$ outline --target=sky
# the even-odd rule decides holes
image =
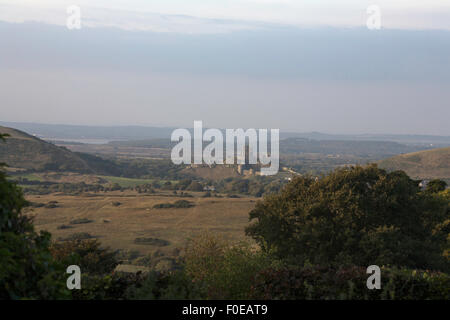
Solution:
[[[211,32],[211,20],[230,20],[236,22],[238,26],[212,28],[215,32],[233,30],[237,28],[254,28],[249,23],[254,22],[279,24],[297,26],[339,26],[344,27],[364,25],[367,18],[366,10],[369,5],[378,5],[383,15],[383,26],[389,28],[450,29],[450,1],[445,0],[323,0],[168,0],[6,0],[1,0],[0,19],[11,22],[21,22],[30,20],[65,25],[65,8],[71,5],[78,5],[83,11],[86,26],[115,26],[127,29],[134,29],[158,31],[196,32]],[[157,19],[163,15],[164,19]]]
[[[316,131],[331,133],[382,133],[450,135],[450,1],[389,0],[385,1],[346,0],[342,1],[321,0],[307,1],[283,0],[160,0],[22,1],[0,0],[0,119],[4,121],[99,125],[142,125],[192,127],[194,120],[202,120],[205,126],[224,128],[279,128],[285,131],[303,132]],[[69,30],[66,26],[68,5],[78,5],[81,9],[81,30]],[[377,4],[381,11],[381,30],[367,30],[367,6]]]

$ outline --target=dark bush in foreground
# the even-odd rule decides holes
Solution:
[[[180,299],[201,299],[205,297],[200,294],[200,290],[196,284],[182,271],[171,271],[173,272],[123,273],[116,273],[105,275],[82,275],[82,289],[72,291],[72,298],[76,300],[157,300]]]
[[[434,179],[430,181],[429,182],[426,187],[426,192],[433,193],[437,193],[445,190],[447,186],[447,184],[445,181],[438,179]]]
[[[60,242],[52,244],[51,251],[53,258],[67,266],[74,264],[80,266],[82,274],[89,274],[93,275],[110,274],[118,264],[116,257],[116,253],[107,248],[102,248],[100,242],[96,240],[75,240],[71,241]]]
[[[126,292],[126,299],[135,300],[171,300],[175,299],[179,300],[190,299],[204,299],[207,297],[202,293],[202,289],[199,284],[194,282],[183,270],[176,270],[178,271],[164,272],[163,273],[157,272],[149,272],[143,280],[129,287]]]
[[[82,288],[79,290],[72,290],[72,298],[75,300],[123,300],[128,298],[127,293],[131,288],[134,288],[144,282],[145,276],[140,273],[136,274],[110,274],[102,275],[82,274]]]
[[[15,184],[8,181],[0,167],[0,300],[7,299],[60,299],[69,297],[63,278],[64,270],[62,266],[54,262],[50,254],[49,248],[51,235],[47,232],[35,232],[32,222],[28,217],[22,214],[22,210],[27,204],[20,189]]]
[[[381,290],[369,290],[366,285],[367,278],[366,269],[359,267],[347,267],[340,270],[316,267],[296,268],[269,269],[262,271],[255,276],[251,291],[251,299],[270,299],[329,300],[342,299],[371,300],[423,300],[427,299],[440,300],[450,300],[450,276],[439,272],[420,271],[404,269],[381,269]]]
[[[277,261],[272,260],[270,256],[259,250],[244,242],[232,244],[218,237],[211,234],[204,234],[190,240],[185,252],[185,265],[186,275],[203,290],[204,299],[244,299],[248,298],[253,277],[256,273],[269,267],[277,263]]]

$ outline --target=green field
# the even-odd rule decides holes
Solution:
[[[14,175],[14,177],[18,177],[24,179],[26,179],[30,181],[44,181],[44,179],[40,176],[36,174],[32,173],[30,173],[26,174]]]
[[[105,176],[99,176],[97,177],[102,178],[106,180],[110,183],[117,183],[122,187],[126,188],[127,187],[134,187],[145,184],[149,184],[155,181],[156,181],[161,184],[162,184],[168,181],[172,183],[176,183],[178,181],[174,180],[170,180],[150,179],[126,178],[125,177]]]
[[[116,183],[120,185],[122,187],[135,187],[139,185],[152,183],[156,179],[142,179],[126,178],[122,177],[106,176],[98,176],[108,181],[110,183]]]

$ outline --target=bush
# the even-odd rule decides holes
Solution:
[[[126,299],[135,300],[183,300],[185,299],[196,300],[205,298],[199,285],[192,280],[183,270],[176,270],[178,271],[162,272],[151,272],[147,274],[145,278],[129,287],[126,292]]]
[[[426,187],[426,192],[433,193],[437,193],[445,190],[447,186],[447,184],[446,182],[439,179],[434,179],[430,181],[429,182]]]
[[[59,230],[69,229],[73,228],[73,226],[67,225],[62,224],[64,225],[60,225],[56,228]]]
[[[70,224],[86,224],[94,222],[95,221],[85,218],[81,218],[79,219],[75,219],[70,221]]]
[[[101,243],[97,240],[75,240],[71,241],[67,241],[58,243],[53,243],[51,247],[51,253],[55,260],[56,260],[67,266],[74,264],[80,267],[82,274],[101,275],[108,274],[112,272],[118,264],[116,257],[116,253],[107,248],[101,248]]]
[[[164,208],[190,208],[195,206],[191,201],[183,200],[179,200],[173,203],[163,203],[154,205],[153,208],[159,209]]]
[[[83,240],[94,239],[97,237],[90,234],[91,233],[83,232],[78,232],[76,233],[70,234],[69,236],[65,237],[60,237],[59,236],[58,241],[70,241]]]
[[[44,207],[47,208],[58,208],[59,206],[57,201],[52,201],[48,202]]]
[[[191,278],[201,288],[204,295],[209,299],[244,299],[248,298],[253,276],[255,273],[272,265],[273,263],[269,256],[258,250],[252,248],[246,243],[240,243],[232,245],[217,237],[209,234],[204,234],[191,240],[186,250],[185,259],[185,268],[187,276]]]
[[[256,274],[251,290],[251,299],[296,299],[303,300],[334,299],[373,300],[416,300],[433,299],[446,300],[450,299],[450,276],[442,273],[416,270],[381,268],[381,290],[369,290],[366,285],[367,278],[366,269],[361,267],[351,266],[339,269],[315,267],[297,268],[267,269]]]
[[[72,290],[72,298],[75,300],[119,300],[128,299],[128,291],[132,288],[138,286],[145,281],[145,276],[141,273],[134,274],[130,273],[124,274],[125,273],[115,274],[101,275],[83,274],[82,272],[82,286],[81,290]]]

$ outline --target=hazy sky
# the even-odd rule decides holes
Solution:
[[[1,0],[2,8],[0,15],[1,20],[13,22],[21,22],[29,20],[65,25],[65,8],[70,5],[79,5],[83,10],[86,26],[118,26],[129,29],[143,29],[157,31],[207,32],[215,21],[207,22],[201,19],[212,19],[235,20],[241,22],[253,22],[276,23],[299,26],[364,26],[367,18],[366,10],[369,5],[379,5],[383,15],[383,26],[387,28],[425,28],[450,29],[450,1],[445,0],[328,0]],[[238,28],[255,27],[243,24]],[[162,15],[166,16],[162,19],[157,18]],[[237,26],[229,27],[232,31]],[[228,29],[222,26],[221,31]],[[219,31],[213,26],[213,31]]]
[[[103,125],[133,124],[167,126],[192,126],[194,120],[203,120],[205,126],[226,128],[249,127],[280,128],[287,131],[319,131],[333,133],[409,133],[450,135],[450,1],[367,1],[363,0],[343,1],[320,0],[308,1],[280,0],[163,0],[42,1],[0,0],[0,119],[4,121]],[[66,29],[66,6],[76,4],[82,8],[82,30]],[[366,9],[369,4],[378,4],[381,10],[382,29],[374,31],[365,27],[367,16]]]

